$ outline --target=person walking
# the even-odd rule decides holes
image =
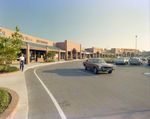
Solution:
[[[21,54],[20,61],[20,70],[24,71],[23,70],[24,68],[24,59],[25,59],[23,55],[24,54]]]

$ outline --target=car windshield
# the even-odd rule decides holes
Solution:
[[[131,59],[131,61],[138,61],[140,59],[137,58],[133,58],[135,59]]]
[[[93,59],[93,61],[92,59],[93,63],[107,63],[102,59]]]
[[[119,60],[124,60],[124,58],[120,58],[116,59],[118,60],[121,61]]]

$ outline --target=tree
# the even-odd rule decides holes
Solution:
[[[47,54],[48,57],[50,58],[54,57],[56,53],[54,52],[49,51]]]
[[[23,36],[18,33],[19,31],[18,27],[16,25],[16,32],[12,33],[11,36],[12,37],[1,37],[0,35],[0,50],[1,48],[0,53],[0,60],[1,62],[5,61],[10,63],[12,61],[16,59],[17,59],[18,55],[18,53],[20,53],[21,46],[23,45],[23,44],[22,40],[19,39]]]

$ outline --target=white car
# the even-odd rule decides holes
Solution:
[[[118,59],[113,62],[117,65],[118,64],[128,64],[129,62],[130,61],[126,58],[118,58]]]
[[[140,58],[134,58],[136,57],[133,58],[129,61],[130,65],[135,64],[141,65],[143,62]]]

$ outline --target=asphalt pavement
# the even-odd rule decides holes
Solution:
[[[62,115],[66,118],[71,119],[123,119],[129,118],[127,119],[148,119],[150,116],[150,91],[149,86],[150,88],[149,81],[150,81],[148,76],[144,75],[144,73],[149,71],[150,68],[144,64],[142,65],[117,65],[117,69],[110,74],[104,73],[99,74],[95,75],[92,71],[85,71],[81,61],[77,62],[71,62],[53,65],[36,68],[32,68],[25,72],[25,77],[27,82],[29,103],[29,109],[28,118],[31,119],[35,118],[38,119],[45,118],[60,119]],[[63,114],[58,111],[62,110]]]
[[[72,113],[67,114],[67,117],[73,117],[75,113],[79,118],[83,117],[92,118],[92,117],[88,115],[91,113],[88,114],[86,109],[88,109],[88,112],[97,112],[97,117],[94,118],[99,118],[99,112],[93,110],[95,106],[88,108],[89,105],[86,104],[90,103],[89,104],[94,101],[96,104],[94,105],[98,104],[99,101],[95,100],[95,98],[92,99],[94,100],[85,100],[92,97],[92,94],[91,96],[85,91],[88,90],[91,85],[92,84],[86,84],[87,81],[83,81],[87,78],[89,82],[95,85],[92,79],[100,81],[96,78],[100,76],[98,75],[93,74],[93,72],[87,71],[82,70],[81,67],[77,69],[71,68],[69,70],[65,67],[69,65],[63,65],[64,69],[59,67],[59,65],[56,67],[53,65],[54,69],[45,69],[39,70],[37,68],[37,72],[43,73],[45,78],[43,79],[52,79],[51,82],[45,80],[48,84],[46,85],[50,85],[54,91],[56,90],[54,97],[59,98],[61,99],[58,104],[62,107],[70,107],[70,105],[74,105],[75,106],[74,102],[77,100],[76,97],[80,96],[85,93],[85,97],[82,97],[82,101],[78,101],[78,106],[83,105],[85,106],[84,109],[80,108],[77,110],[67,108],[65,110],[65,115],[66,113],[69,109]],[[26,85],[27,83],[27,86],[32,87],[36,86],[39,82],[32,85],[27,81],[34,81],[31,79],[36,79],[35,78],[35,76],[32,78],[33,72],[32,73],[31,78],[28,78],[26,82],[24,73],[27,69],[26,73],[30,73],[35,67],[60,63],[66,64],[64,60],[59,62],[51,63],[32,63],[28,65],[25,65],[25,67],[24,72],[23,72],[0,76],[0,87],[4,87],[9,88],[17,92],[20,98],[19,106],[15,114],[13,115],[12,119],[27,119],[33,116],[34,114],[38,115],[37,112],[31,112],[33,115],[30,115],[29,109],[31,109],[27,106],[31,103],[28,100],[28,95],[37,95],[34,91],[36,92],[36,88],[33,89],[33,91],[28,89],[28,91]],[[142,90],[138,90],[142,92],[138,95],[144,96],[141,100],[147,101],[147,105],[148,107],[150,103],[146,100],[150,97],[146,97],[146,99],[144,93],[150,96],[145,89],[146,89],[149,90],[148,86],[149,82],[142,82],[142,79],[139,80],[134,80],[131,84],[135,83],[137,81],[140,85],[143,84],[142,89],[145,84],[145,88],[144,90],[146,93]],[[53,103],[44,103],[40,103],[46,106],[48,105],[46,104],[51,104],[47,109],[51,108],[54,113],[50,113],[52,117],[60,118],[60,116]],[[72,97],[73,102],[68,98],[67,99],[69,100],[65,100],[65,97],[70,97],[69,96],[68,94],[72,93],[72,90],[75,97]],[[41,93],[45,94],[45,102],[50,102],[50,99],[46,98],[46,93],[41,87]],[[142,107],[140,111],[141,112],[147,112],[150,110],[149,107],[144,111],[145,108],[145,104],[143,105],[144,109]],[[70,84],[68,85],[64,86],[64,89],[60,87],[59,88],[58,83],[61,84]],[[99,96],[96,96],[100,99],[106,94],[102,92],[101,92]],[[115,117],[126,116],[122,113],[119,114],[121,115],[115,115]],[[138,116],[138,111],[134,111],[136,107],[130,112],[136,113]],[[137,75],[137,78],[139,78],[137,74],[138,69],[134,71],[134,75]],[[139,73],[149,72],[149,67],[146,71],[144,70]],[[106,75],[101,76],[105,79],[107,79],[106,76],[108,75]],[[128,70],[127,70],[123,73],[126,73],[128,77]],[[77,81],[77,82],[78,87],[74,87],[76,82]],[[81,81],[87,85],[80,84],[80,80]],[[91,93],[92,91],[94,93],[96,89],[91,89]],[[103,112],[107,112],[107,110],[103,109],[101,113]],[[110,84],[114,84],[113,82],[108,82],[110,83],[109,85],[111,86]],[[111,77],[115,76],[112,72]],[[69,86],[69,85],[73,88],[71,90]],[[20,66],[18,65],[13,65],[18,67]],[[103,98],[102,102],[106,100]],[[81,109],[81,114],[77,114],[79,113]],[[149,77],[147,78],[146,76],[146,80],[150,78]],[[128,85],[127,83],[123,88]],[[143,64],[141,67],[145,67]],[[78,78],[74,78],[77,76],[78,74]],[[136,85],[134,88],[138,89],[137,88]],[[35,97],[29,97],[35,99]],[[105,88],[104,84],[102,87]],[[67,91],[68,89],[69,87],[69,92]],[[98,83],[101,84],[101,81]],[[122,69],[120,68],[120,70],[124,70]],[[70,81],[74,81],[72,82],[70,83]],[[58,88],[54,88],[56,87],[58,86]],[[83,89],[83,92],[82,90],[78,89]],[[63,98],[60,96],[64,96]],[[41,108],[37,108],[35,109],[39,109]],[[59,80],[56,79],[59,78]],[[65,80],[62,79],[65,78]],[[113,117],[112,114],[111,117]],[[80,65],[75,65],[78,66]],[[41,73],[40,76],[41,78]],[[99,109],[98,107],[97,110]],[[101,115],[104,116],[106,115]]]

